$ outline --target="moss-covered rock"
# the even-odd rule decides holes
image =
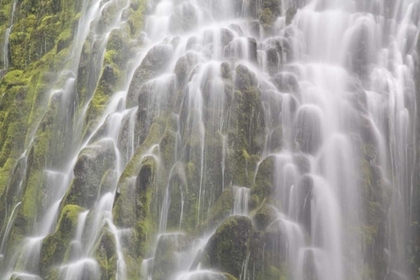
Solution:
[[[274,207],[269,205],[264,201],[259,208],[255,210],[255,213],[254,213],[252,218],[253,220],[257,230],[263,231],[277,219],[278,219],[278,215],[277,211]]]
[[[234,198],[233,189],[230,187],[224,190],[215,203],[211,208],[209,216],[203,224],[203,230],[211,230],[220,224],[232,213],[234,204]]]
[[[241,274],[242,267],[248,255],[252,230],[252,222],[250,218],[243,216],[232,216],[222,223],[208,242],[203,253],[203,266],[217,269],[223,272],[226,272],[238,278]]]
[[[258,166],[254,184],[251,189],[251,193],[250,210],[254,209],[260,205],[265,199],[270,197],[273,193],[273,185],[274,179],[273,174],[275,159],[272,155],[262,161]]]
[[[108,170],[115,168],[115,162],[116,158],[115,147],[113,141],[104,139],[106,140],[98,141],[84,149],[79,156],[74,169],[74,173],[75,177],[65,200],[65,204],[76,204],[88,208],[92,206],[94,202],[98,197],[102,178]]]
[[[46,275],[52,266],[60,264],[65,260],[66,256],[67,249],[70,248],[70,241],[74,238],[77,227],[77,222],[79,215],[84,209],[76,205],[68,205],[63,208],[59,222],[56,231],[52,234],[48,236],[43,240],[40,259],[40,268],[42,275]]]
[[[117,195],[113,211],[115,224],[119,227],[133,229],[134,236],[130,240],[126,241],[125,246],[129,246],[128,254],[128,258],[134,261],[138,258],[145,258],[150,249],[154,235],[158,226],[159,217],[156,210],[152,212],[152,206],[151,204],[154,193],[157,176],[156,177],[158,167],[155,159],[149,156],[141,158],[139,163],[134,162],[140,160],[133,158],[132,164],[139,164],[141,167],[136,167],[130,172],[138,172],[136,176],[130,177],[123,177],[118,184]],[[134,266],[129,269],[129,272],[134,274],[140,269]]]
[[[183,251],[187,248],[188,243],[188,239],[186,235],[178,233],[171,233],[167,234],[160,235],[157,245],[153,262],[153,279],[161,280],[170,279],[170,276],[176,272],[180,261],[179,258],[179,253]]]
[[[145,82],[153,77],[155,77],[163,71],[170,61],[172,54],[173,50],[173,46],[169,44],[162,44],[153,47],[148,53],[140,65],[136,70],[133,77],[128,93],[127,98],[127,106],[132,107],[136,105],[136,100],[138,97],[142,86]]]
[[[96,253],[95,254],[95,259],[97,260],[100,267],[101,276],[101,280],[114,279],[117,269],[117,262],[116,243],[115,236],[106,228],[104,228],[95,249]]]
[[[251,185],[256,166],[259,159],[257,155],[264,145],[264,129],[265,125],[260,91],[257,87],[257,81],[255,75],[246,66],[240,65],[236,68],[234,80],[235,89],[233,97],[232,114],[229,125],[228,136],[228,163],[230,175],[234,184],[238,185],[247,186]]]
[[[391,187],[383,178],[381,170],[371,162],[363,160],[362,165],[362,187],[363,207],[364,211],[360,214],[363,217],[362,232],[363,243],[365,247],[364,251],[366,255],[366,260],[375,278],[381,277],[385,277],[387,264],[387,259],[382,250],[385,245],[386,239],[385,235],[387,230],[386,221],[387,212],[391,202]]]

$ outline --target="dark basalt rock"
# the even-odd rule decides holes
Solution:
[[[248,41],[249,52],[249,56],[248,58],[251,62],[258,63],[257,43],[254,38],[249,38]]]
[[[257,230],[264,230],[277,219],[278,215],[277,212],[273,206],[268,205],[264,202],[257,211],[253,217],[253,220],[256,226]]]
[[[140,66],[136,70],[129,88],[127,96],[127,106],[132,107],[136,105],[135,100],[138,95],[143,84],[148,80],[159,75],[163,71],[170,61],[171,55],[172,57],[173,46],[168,44],[162,44],[152,48],[143,60]]]
[[[228,27],[231,29],[235,31],[238,35],[239,36],[244,36],[243,30],[242,29],[239,25],[235,24],[232,24]]]
[[[267,62],[268,71],[270,75],[275,75],[277,72],[278,74],[279,68],[280,56],[276,48],[272,47],[271,47],[266,50]]]
[[[322,126],[321,113],[319,109],[315,106],[302,106],[298,111],[296,119],[295,129],[296,137],[296,141],[299,145],[300,150],[305,153],[315,154],[318,150],[322,142]]]
[[[176,272],[179,260],[177,253],[183,251],[187,248],[188,242],[187,236],[181,234],[176,233],[172,234],[165,234],[160,236],[156,249],[155,256],[153,262],[153,279],[159,280],[163,280],[170,279],[170,276],[175,272]]]
[[[249,28],[251,33],[255,38],[259,38],[260,36],[260,25],[258,21],[251,21],[253,22],[249,23]]]
[[[292,93],[299,94],[299,86],[298,81],[295,75],[291,73],[283,72],[274,76],[271,80],[276,87],[280,92],[288,93]]]
[[[223,28],[220,30],[221,34],[221,40],[222,46],[223,48],[229,44],[233,39],[234,37],[233,33],[229,29]]]
[[[243,216],[232,216],[224,221],[219,227],[215,233],[208,242],[204,250],[203,259],[203,263],[204,267],[209,267],[220,270],[222,272],[226,272],[236,277],[240,276],[243,263],[248,255],[252,230],[252,222],[250,218]]]
[[[78,159],[74,168],[74,173],[75,177],[66,199],[66,204],[75,204],[87,208],[91,207],[99,194],[102,178],[106,171],[114,168],[116,157],[114,145],[112,141],[108,140],[102,140],[89,146],[82,151]]]
[[[257,82],[257,80],[254,73],[251,72],[247,67],[243,65],[239,65],[236,69],[235,85],[238,90],[244,91],[250,88],[251,87],[256,86]]]

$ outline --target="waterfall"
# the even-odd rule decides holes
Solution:
[[[249,211],[248,209],[249,199],[250,189],[243,187],[235,187],[234,185],[235,196],[233,214],[242,215],[247,215]]]
[[[9,67],[9,44],[10,34],[13,27],[14,20],[17,1],[18,0],[14,0],[12,6],[10,18],[10,22],[5,32],[4,38],[3,49],[3,69],[8,69]]]
[[[26,86],[41,95],[31,98],[30,124],[17,151],[21,156],[15,160],[7,178],[1,198],[3,214],[0,236],[0,279],[237,280],[288,279],[298,280],[417,279],[416,223],[419,204],[417,103],[419,99],[420,0],[353,0],[178,0],[80,0],[69,32],[60,34],[54,41],[55,47],[39,61],[60,60],[48,65],[48,87]],[[13,1],[3,49],[4,69],[14,64],[9,59],[9,40],[21,22],[27,4]],[[20,74],[15,70],[0,82],[0,112],[12,103],[6,93]],[[64,9],[65,4],[59,1],[51,6],[54,11]],[[21,71],[35,71],[37,60]],[[24,79],[25,84],[42,79],[36,76]],[[7,113],[0,115],[7,125]]]

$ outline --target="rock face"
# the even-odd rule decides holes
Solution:
[[[70,248],[62,246],[64,244],[69,244],[76,232],[78,215],[83,211],[83,208],[75,205],[67,205],[62,211],[62,213],[56,231],[45,239],[42,243],[42,247],[40,257],[40,263],[43,275],[48,275],[50,271],[51,267],[55,266],[63,262],[67,258],[69,257],[69,252]]]
[[[252,233],[252,222],[249,217],[234,216],[227,219],[222,223],[208,242],[204,250],[203,257],[203,262],[204,266],[218,269],[220,271],[229,273],[238,278],[241,274],[241,271],[248,254],[250,245],[250,240]]]
[[[115,159],[116,161],[115,147],[113,141],[103,140],[102,141],[96,142],[82,151],[74,167],[74,175],[75,177],[69,192],[65,200],[65,204],[75,204],[86,208],[90,208],[100,195],[100,188],[103,176],[104,178],[107,171],[115,169]]]
[[[141,280],[277,280],[281,279],[330,280],[364,279],[409,280],[419,278],[420,216],[419,123],[420,113],[420,41],[418,21],[419,1],[378,1],[370,6],[355,0],[350,9],[344,1],[258,0],[214,0],[210,1],[168,0],[93,1],[85,0],[0,0],[0,274],[23,280],[32,275],[34,279]],[[245,209],[242,216],[235,216],[238,203]],[[246,190],[245,195],[237,196],[236,189]]]
[[[140,94],[140,90],[145,82],[153,78],[158,76],[165,68],[168,64],[172,56],[173,49],[172,45],[166,44],[162,44],[154,47],[149,51],[139,67],[136,70],[133,77],[133,81],[130,85],[128,93],[128,104],[130,107],[137,104],[136,99]]]

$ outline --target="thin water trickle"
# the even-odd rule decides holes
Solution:
[[[11,14],[10,17],[10,21],[8,25],[6,30],[5,35],[3,46],[3,69],[8,69],[9,67],[9,57],[10,53],[9,52],[9,47],[10,49],[9,43],[11,31],[13,27],[15,15],[17,0],[14,0],[12,6]]]

